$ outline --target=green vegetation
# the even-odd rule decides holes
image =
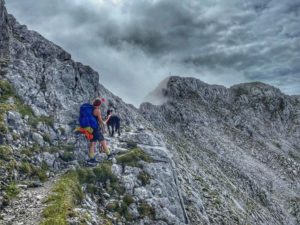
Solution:
[[[139,173],[137,177],[142,183],[143,186],[147,186],[145,185],[150,184],[150,180],[151,178],[149,174],[143,171]]]
[[[46,202],[48,205],[43,212],[44,219],[41,225],[51,225],[55,224],[60,225],[68,225],[67,218],[74,216],[74,209],[76,205],[82,201],[84,197],[79,180],[78,174],[74,171],[70,171],[63,176],[55,185],[53,189],[53,194],[49,196]]]
[[[134,199],[129,195],[125,195],[123,199],[124,200],[119,203],[120,202],[116,201],[111,202],[105,206],[108,211],[115,212],[118,218],[123,216],[127,221],[131,221],[133,220],[133,216],[130,214],[128,208],[130,204],[134,203]]]
[[[43,115],[38,117],[34,116],[30,116],[29,119],[28,123],[32,126],[35,127],[37,127],[38,123],[40,122],[45,124],[51,127],[55,126],[54,125],[54,118],[50,116],[45,116]]]
[[[120,155],[121,156],[116,157],[118,163],[123,165],[123,166],[127,165],[128,166],[137,167],[141,168],[142,167],[142,163],[141,165],[140,161],[151,162],[153,161],[151,157],[144,152],[144,151],[139,148],[135,148],[125,153]]]
[[[81,214],[80,221],[80,225],[83,225],[88,224],[86,223],[91,221],[91,217],[90,214],[86,213],[85,212],[82,216]]]
[[[75,157],[73,150],[72,152],[68,151],[64,151],[60,156],[63,161],[68,162],[72,161],[76,158]]]
[[[5,160],[7,161],[11,159],[12,153],[12,151],[10,147],[6,145],[0,145],[0,159]]]
[[[8,129],[4,121],[4,116],[8,111],[13,109],[14,107],[15,106],[11,104],[6,102],[10,97],[14,95],[13,89],[12,88],[8,81],[2,80],[0,80],[0,134],[6,134],[8,131]]]
[[[36,127],[39,122],[41,122],[49,126],[53,127],[54,122],[54,118],[53,117],[43,116],[38,116],[40,117],[35,116],[32,110],[28,105],[24,104],[20,97],[16,94],[15,90],[9,82],[5,80],[0,80],[0,130],[0,134],[5,134],[9,131],[4,121],[4,116],[8,111],[13,110],[18,111],[23,117],[28,114],[29,118],[29,121],[28,121],[31,126]],[[10,98],[13,101],[7,102]]]
[[[117,208],[116,212],[120,215],[124,217],[127,221],[131,221],[133,220],[133,216],[129,213],[128,206],[124,201],[123,201],[119,207]]]
[[[106,205],[106,209],[109,211],[116,211],[118,207],[118,201],[115,201],[111,202]]]
[[[129,206],[131,204],[135,202],[132,196],[128,194],[126,194],[123,198],[124,203]]]
[[[34,145],[31,147],[21,149],[21,154],[25,154],[26,156],[31,157],[36,154],[40,152],[40,150],[41,150],[39,146],[35,144],[36,145]]]
[[[109,162],[105,162],[100,165],[100,166],[93,168],[89,168],[85,169],[81,168],[77,170],[78,175],[81,183],[84,184],[88,184],[88,189],[87,189],[90,193],[97,194],[95,193],[99,190],[92,185],[98,183],[96,182],[101,182],[106,188],[110,194],[115,194],[115,193],[119,194],[123,194],[125,189],[121,187],[119,183],[118,178],[112,173],[111,168],[111,163]]]
[[[5,189],[6,196],[9,201],[10,201],[16,197],[20,192],[20,190],[17,186],[16,183],[12,182],[14,183],[10,183]]]
[[[24,104],[22,100],[18,97],[15,94],[14,98],[14,102],[17,110],[24,118],[27,115],[31,117],[34,117],[34,114],[32,110],[28,105]]]
[[[125,143],[127,143],[127,148],[132,149],[137,148],[137,143],[131,140],[129,140]]]
[[[46,202],[48,205],[43,212],[44,219],[41,225],[50,225],[54,224],[63,225],[67,224],[67,218],[74,216],[74,207],[83,200],[84,194],[81,189],[81,185],[86,185],[88,193],[95,194],[101,194],[97,185],[100,181],[110,194],[118,194],[116,195],[124,194],[124,189],[120,187],[118,179],[111,171],[111,162],[103,162],[100,166],[93,168],[80,168],[75,171],[71,171],[64,175],[55,185],[52,196],[51,194]],[[125,195],[121,204],[112,204],[107,206],[109,210],[114,211],[128,220],[132,220],[132,215],[129,214],[128,209],[128,205],[134,201],[132,197],[128,195]],[[25,162],[22,167],[24,172],[28,173],[32,172],[32,166]],[[89,219],[87,214],[87,217],[81,217],[80,220],[83,225]],[[105,224],[112,224],[108,219],[104,218]]]
[[[95,175],[92,169],[90,169],[80,168],[76,170],[79,178],[80,183],[85,184],[83,183],[92,184],[95,180]]]
[[[12,87],[8,81],[4,80],[1,79],[0,82],[0,88],[1,100],[4,101],[8,100],[9,98],[10,97],[14,95],[14,91]]]
[[[43,134],[42,136],[44,141],[50,143],[51,143],[51,139],[49,135],[47,134]]]
[[[74,150],[74,145],[70,144],[60,143],[59,144],[54,146],[54,145],[42,148],[43,153],[44,152],[55,153],[62,151],[69,152],[73,152]]]
[[[155,220],[155,209],[146,203],[141,203],[138,207],[138,211],[140,215],[142,218],[147,217],[153,220],[154,218]]]
[[[20,139],[20,135],[16,133],[12,133],[13,140],[15,141],[19,139]]]
[[[41,166],[34,166],[34,165],[30,163],[25,161],[26,162],[22,162],[20,166],[18,168],[19,172],[21,172],[27,175],[28,177],[33,178],[37,178],[42,182],[48,181],[47,180],[48,178],[46,173],[48,170],[49,169],[46,163],[44,161]]]
[[[33,173],[33,167],[30,163],[26,162],[22,162],[19,168],[20,172],[30,175]]]
[[[103,213],[100,214],[101,220],[101,225],[112,225],[115,223],[111,223],[113,222],[107,217],[108,216]]]
[[[0,105],[0,117],[3,117],[4,113],[8,112],[10,110],[15,110],[19,112],[22,116],[29,115],[29,116],[33,116],[33,112],[31,108],[23,103],[21,99],[16,95],[15,91],[9,82],[5,80],[0,80],[0,99],[2,103]],[[13,103],[3,103],[9,100],[11,97]],[[0,119],[3,120],[3,118]]]
[[[18,167],[17,162],[15,159],[13,159],[9,161],[8,162],[6,165],[6,168],[10,175],[13,175],[14,170],[17,170]]]
[[[111,168],[111,164],[109,163],[103,163],[98,167],[94,168],[93,171],[96,177],[96,181],[104,183],[108,180],[113,183],[114,182],[116,182],[118,180],[116,176],[112,173]]]

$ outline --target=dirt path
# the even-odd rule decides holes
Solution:
[[[41,220],[42,212],[45,206],[44,201],[51,192],[52,188],[55,183],[57,178],[53,178],[43,184],[43,186],[35,188],[29,188],[21,191],[17,198],[11,202],[9,206],[5,207],[5,209],[0,212],[0,216],[2,217],[0,221],[0,225],[38,225]]]

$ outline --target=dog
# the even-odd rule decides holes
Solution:
[[[107,122],[107,128],[110,136],[113,137],[115,132],[117,132],[119,136],[121,135],[120,130],[120,125],[121,119],[116,115],[111,115],[114,112],[112,111],[114,110],[108,109],[107,112],[107,118],[110,115],[112,116],[110,118]]]

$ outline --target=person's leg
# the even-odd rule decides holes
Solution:
[[[96,145],[99,140],[100,140],[101,136],[100,137],[99,129],[93,129],[93,138],[90,142],[89,147],[89,159],[94,159],[95,157],[96,149]]]
[[[89,159],[93,159],[95,156],[95,150],[96,142],[90,142],[89,147],[89,151],[88,156],[89,154]]]
[[[110,153],[110,151],[107,145],[104,137],[102,133],[99,131],[97,135],[98,135],[98,140],[100,144],[99,149],[100,154],[101,152],[105,152],[108,156]]]
[[[100,143],[100,152],[103,152],[107,154],[108,156],[110,153],[110,151],[107,145],[105,140],[102,140]]]

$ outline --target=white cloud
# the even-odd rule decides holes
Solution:
[[[78,0],[74,1],[60,0],[49,1],[45,0],[8,0],[7,4],[8,8],[21,22],[38,31],[54,42],[71,52],[75,59],[90,65],[100,73],[101,77],[100,81],[112,91],[127,101],[136,104],[140,103],[145,95],[167,76],[171,75],[194,76],[206,82],[220,84],[227,86],[237,83],[257,80],[269,83],[281,88],[287,93],[300,94],[300,70],[299,66],[300,52],[300,4],[298,0],[246,0],[242,1],[236,0],[185,0],[130,0],[126,1],[118,0]]]

